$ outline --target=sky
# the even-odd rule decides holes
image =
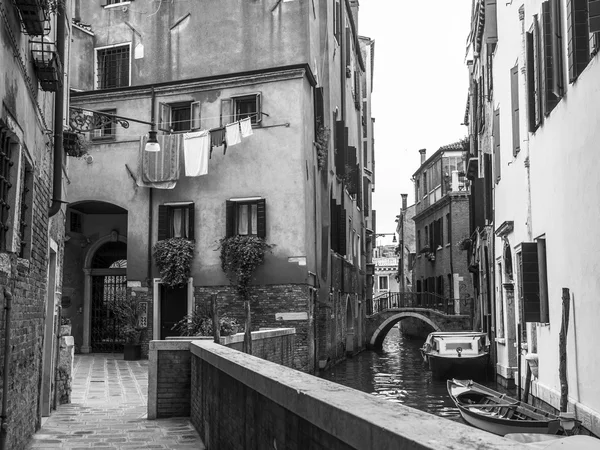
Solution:
[[[377,233],[395,233],[395,218],[401,207],[401,193],[408,193],[408,205],[414,204],[414,187],[411,176],[420,166],[419,149],[425,148],[429,157],[441,146],[455,142],[467,135],[467,129],[463,122],[468,90],[468,71],[464,61],[467,36],[470,30],[471,0],[430,0],[426,1],[390,0],[359,0],[359,34],[375,39],[374,82],[372,96],[372,115],[375,119],[374,137],[375,143],[376,176],[373,206],[377,213]],[[392,235],[377,239],[377,245],[392,244]]]

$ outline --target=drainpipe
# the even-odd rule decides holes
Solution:
[[[147,267],[148,287],[151,288],[152,286],[152,244],[153,222],[153,188],[149,186],[148,211],[148,239],[147,262]],[[151,89],[151,116],[152,130],[155,131],[156,130],[155,121],[155,100],[156,96],[154,86]]]
[[[49,217],[56,215],[61,208],[63,201],[61,201],[62,193],[62,176],[63,142],[64,95],[64,83],[65,79],[64,75],[65,65],[64,57],[65,37],[65,15],[64,6],[58,6],[56,14],[56,38],[57,56],[63,70],[62,77],[54,97],[54,142],[53,165],[53,179],[52,202],[48,212]]]
[[[11,350],[10,333],[11,317],[12,293],[5,288],[4,290],[5,304],[5,324],[3,374],[2,404],[0,432],[0,450],[5,450],[8,430],[8,394],[9,390],[8,385],[9,372],[10,368]]]

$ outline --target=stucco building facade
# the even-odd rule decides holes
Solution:
[[[69,236],[65,256],[65,293],[74,299],[69,313],[75,322],[75,338],[80,352],[110,351],[119,339],[101,334],[104,323],[96,313],[107,302],[106,290],[137,298],[146,314],[147,339],[160,339],[172,334],[171,325],[215,294],[221,311],[243,323],[244,307],[220,266],[219,247],[221,238],[237,234],[262,236],[272,247],[252,284],[252,328],[285,326],[296,327],[298,357],[293,366],[312,372],[364,347],[365,284],[365,247],[368,243],[367,210],[370,206],[372,155],[369,141],[371,80],[366,74],[373,62],[368,39],[362,49],[357,34],[357,5],[351,2],[280,2],[276,6],[235,0],[203,7],[201,13],[186,2],[163,3],[155,14],[150,14],[155,2],[143,0],[106,5],[99,1],[79,2],[72,45],[80,59],[73,62],[71,106],[74,117],[97,111],[157,124],[161,144],[192,131],[213,130],[249,116],[253,133],[234,146],[214,148],[208,162],[208,174],[187,177],[181,160],[179,173],[167,189],[146,183],[143,145],[150,126],[131,121],[126,129],[113,122],[90,133],[91,145],[88,156],[71,161],[69,204]],[[163,287],[151,253],[156,242],[177,234],[196,242],[189,284],[176,290]],[[222,11],[234,12],[226,21]]]

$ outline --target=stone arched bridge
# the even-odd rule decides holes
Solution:
[[[367,346],[376,349],[381,348],[385,337],[392,327],[405,318],[410,317],[420,320],[428,325],[436,331],[457,331],[470,330],[472,326],[471,315],[471,299],[456,300],[452,299],[443,299],[433,294],[397,293],[390,293],[375,299],[374,298],[371,310],[372,314],[366,317]]]

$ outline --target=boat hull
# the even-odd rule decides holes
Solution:
[[[433,354],[429,354],[427,359],[429,363],[429,367],[432,372],[432,376],[437,379],[452,378],[485,379],[486,371],[489,359],[489,354],[483,354],[471,357],[455,357],[441,356]]]
[[[554,421],[548,422],[524,421],[513,421],[505,419],[496,419],[489,417],[484,418],[459,405],[459,410],[462,418],[469,424],[475,427],[492,433],[497,435],[504,436],[510,433],[528,433],[545,434],[550,433],[551,428],[554,429],[558,426]]]

